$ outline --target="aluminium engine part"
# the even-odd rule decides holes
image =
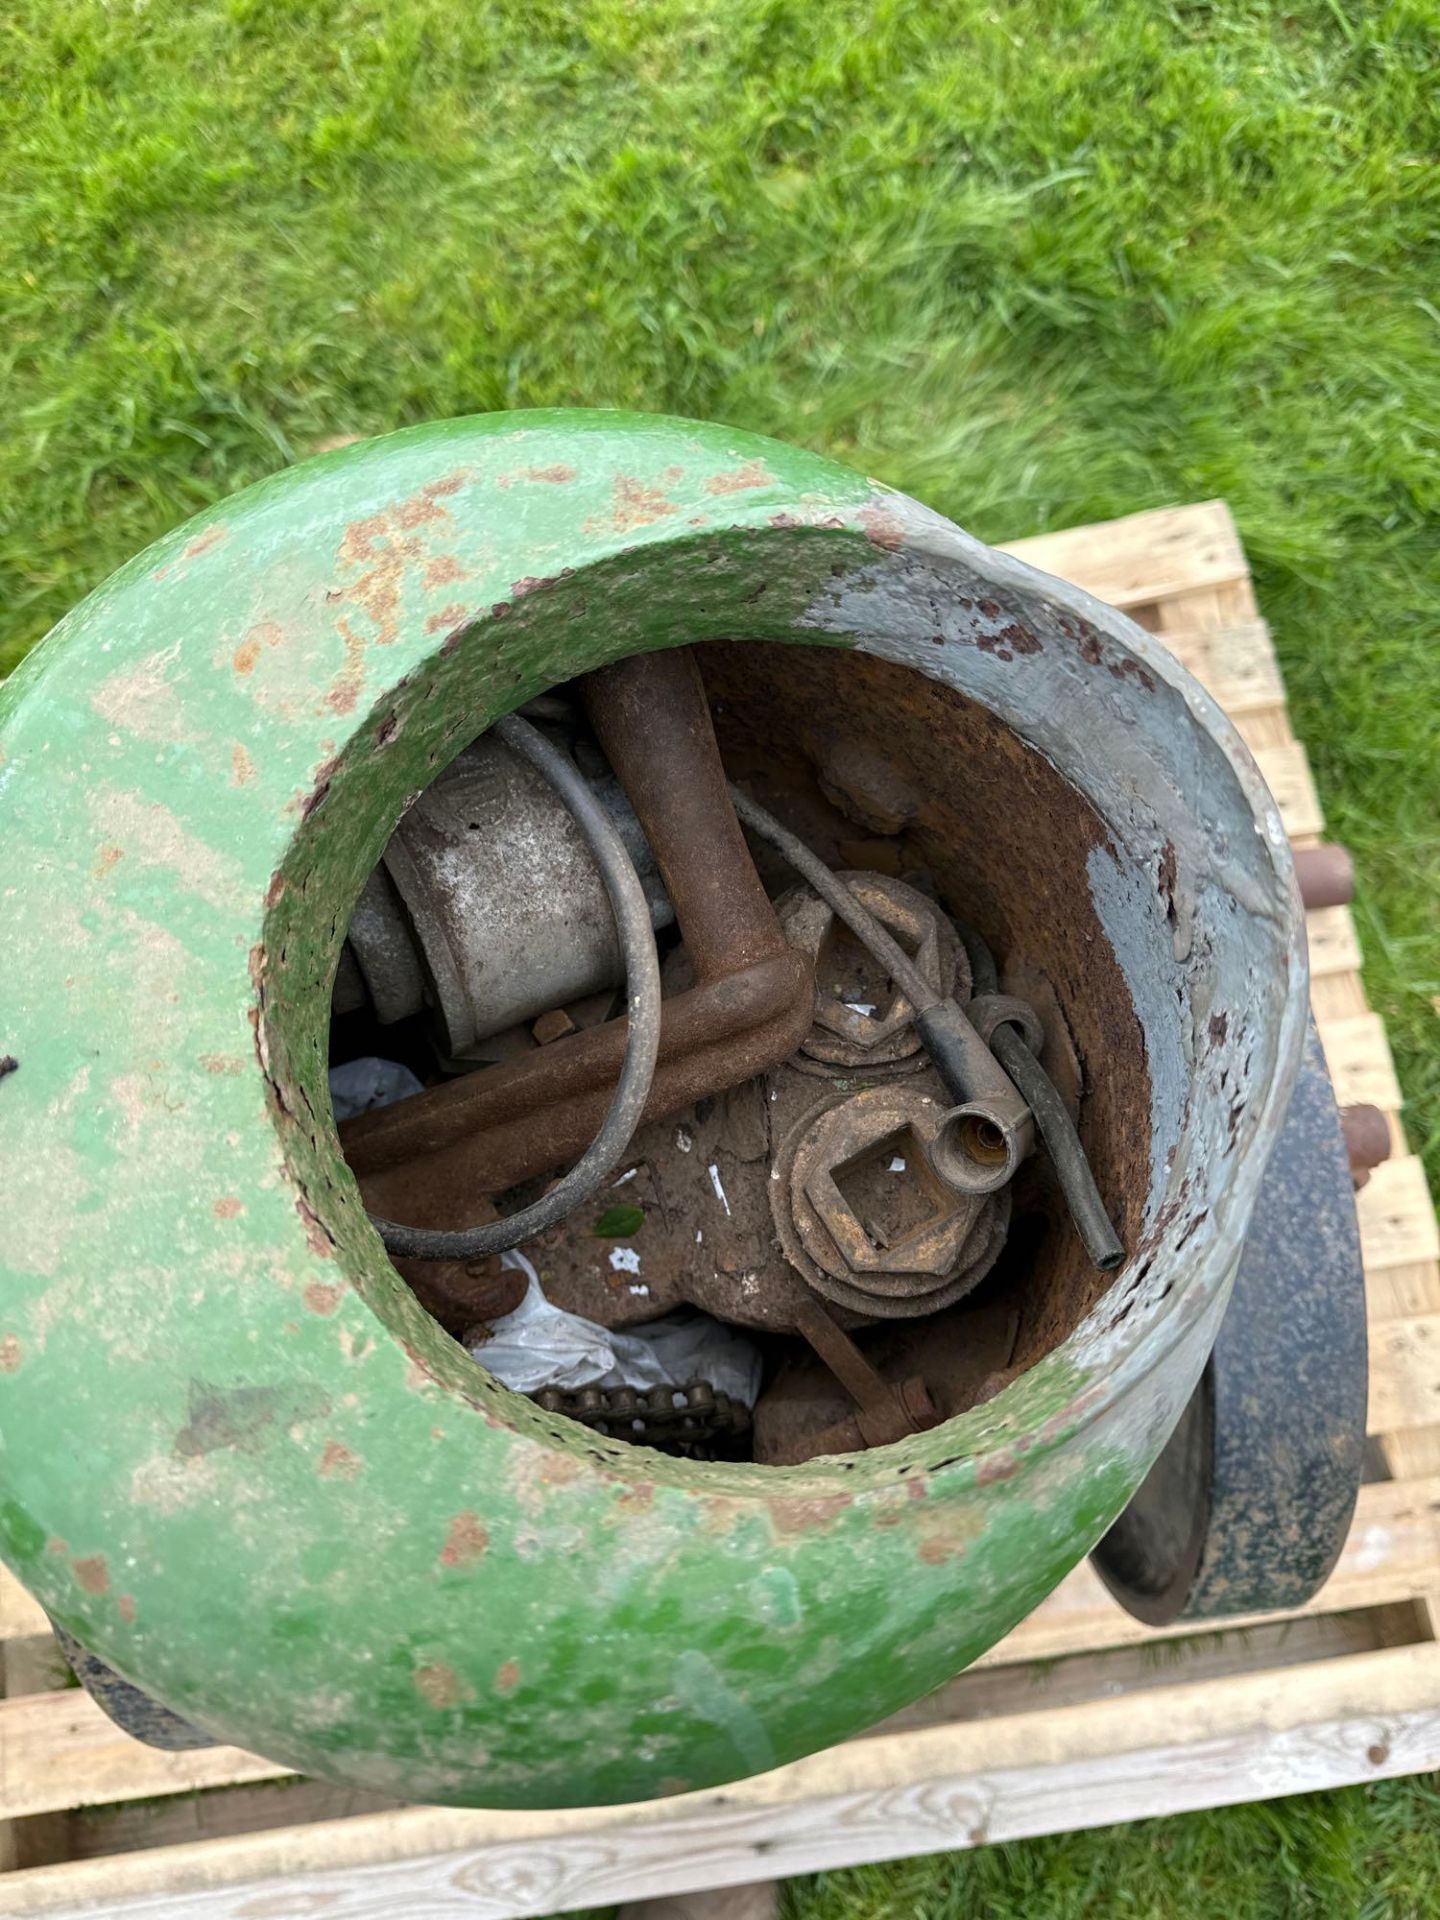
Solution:
[[[1348,1162],[1331,1082],[1312,1019],[1301,1074],[1268,1168],[1228,1307],[1204,1373],[1177,1427],[1131,1502],[1094,1551],[1093,1562],[1109,1590],[1134,1616],[1151,1625],[1299,1609],[1325,1584],[1348,1534],[1363,1464],[1368,1371],[1364,1273]]]
[[[196,1726],[292,1770],[423,1803],[588,1806],[709,1787],[833,1743],[947,1681],[1033,1608],[1120,1514],[1179,1418],[1213,1343],[1304,1039],[1306,964],[1288,851],[1273,803],[1228,722],[1157,641],[1084,594],[981,545],[920,505],[813,455],[726,429],[620,414],[518,413],[416,428],[287,469],[170,535],[96,591],[0,688],[6,992],[0,1142],[10,1172],[0,1270],[0,1429],[7,1461],[0,1552],[63,1627],[110,1668]],[[592,1434],[501,1389],[425,1313],[386,1257],[328,1115],[325,1077],[332,982],[349,913],[410,798],[491,721],[549,687],[636,654],[700,644],[727,767],[801,782],[837,745],[890,756],[919,797],[895,870],[925,866],[996,944],[1046,971],[1088,1075],[1078,1125],[1128,1254],[1117,1276],[1098,1275],[1072,1236],[1052,1235],[1014,1285],[1015,1348],[994,1393],[903,1443],[787,1469],[679,1460]],[[585,1145],[619,1063],[612,1041],[577,1135],[555,1157]],[[587,1033],[536,1051],[542,1065]]]
[[[387,1024],[433,1004],[445,1053],[459,1062],[481,1050],[479,1043],[522,1022],[621,982],[624,972],[610,901],[570,811],[542,776],[489,733],[471,744],[405,813],[365,888],[346,945],[378,1019]],[[674,918],[639,822],[614,776],[590,780],[634,863],[657,931]]]

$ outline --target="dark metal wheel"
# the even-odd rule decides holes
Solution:
[[[1348,1531],[1359,1483],[1366,1428],[1367,1354],[1363,1272],[1349,1167],[1333,1093],[1313,1021],[1296,1090],[1265,1178],[1222,1327],[1203,1377],[1173,1434],[1137,1494],[1094,1551],[1094,1564],[1108,1588],[1132,1615],[1151,1625],[1296,1608],[1318,1591],[1333,1568]]]
[[[215,1741],[141,1689],[119,1676],[108,1664],[87,1650],[52,1618],[51,1625],[58,1645],[76,1678],[114,1724],[135,1739],[162,1750],[178,1751],[212,1747]]]

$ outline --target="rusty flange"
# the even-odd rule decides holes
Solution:
[[[809,955],[816,968],[815,1023],[801,1043],[799,1064],[816,1063],[822,1068],[919,1067],[924,1056],[911,1005],[894,984],[879,977],[879,966],[838,922],[831,906],[802,884],[776,903],[781,925],[789,942]],[[970,972],[954,928],[941,908],[911,885],[881,874],[844,871],[840,875],[864,907],[904,946],[938,995],[966,999]]]
[[[777,1152],[770,1185],[772,1215],[786,1256],[818,1294],[850,1310],[885,1318],[928,1314],[956,1300],[977,1283],[998,1253],[1009,1217],[1008,1193],[982,1197],[955,1192],[930,1169],[928,1159],[949,1108],[909,1080],[826,1097],[794,1127]]]

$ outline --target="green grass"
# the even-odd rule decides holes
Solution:
[[[540,404],[626,404],[719,418],[818,447],[922,496],[984,537],[1001,538],[1220,493],[1236,512],[1334,833],[1357,852],[1367,986],[1395,1041],[1413,1135],[1440,1176],[1440,673],[1439,344],[1436,0],[1205,4],[1200,0],[830,0],[475,0],[110,0],[12,0],[0,25],[6,113],[0,121],[0,671],[115,565],[163,529],[334,435],[467,411]],[[1440,1911],[1428,1789],[1399,1787],[849,1877],[795,1895],[807,1920],[835,1911],[1338,1913]],[[1396,1862],[1393,1898],[1369,1863]]]
[[[1433,1782],[1416,1779],[990,1848],[979,1851],[856,1869],[789,1883],[782,1920],[1037,1920],[1303,1920],[1433,1920],[1440,1897],[1440,1793]]]

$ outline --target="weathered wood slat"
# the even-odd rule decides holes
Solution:
[[[1319,1032],[1337,1100],[1342,1106],[1366,1101],[1388,1111],[1397,1111],[1403,1102],[1382,1019],[1377,1014],[1369,1013],[1325,1022]]]
[[[1306,916],[1307,934],[1312,981],[1338,975],[1358,976],[1362,955],[1353,915],[1347,905],[1309,910]],[[1358,990],[1360,984],[1357,976],[1354,983]],[[1325,1017],[1317,1010],[1317,1020]]]
[[[390,1920],[394,1913],[456,1913],[473,1920],[505,1920],[702,1886],[712,1887],[1029,1836],[1420,1770],[1440,1764],[1440,1649],[1429,1642],[1325,1661],[1310,1669],[1240,1674],[1071,1706],[864,1738],[724,1791],[642,1806],[515,1815],[413,1809],[16,1874],[5,1887],[7,1912],[79,1915],[87,1904],[118,1920],[255,1920],[257,1913],[323,1912],[329,1920]]]
[[[1252,749],[1262,774],[1274,797],[1287,833],[1292,840],[1302,841],[1324,833],[1324,819],[1304,748],[1297,742],[1274,746],[1256,746]]]
[[[1390,1160],[1374,1170],[1368,1183],[1355,1198],[1367,1271],[1440,1260],[1440,1234],[1421,1161],[1412,1156]],[[1432,1304],[1440,1309],[1440,1291]],[[1383,1431],[1372,1421],[1372,1431]]]
[[[1159,509],[1114,521],[1042,535],[1008,544],[1004,549],[1032,565],[1070,581],[1112,605],[1127,610],[1150,604],[1173,594],[1248,578],[1248,565],[1231,515],[1224,501],[1216,500],[1190,507]]]
[[[1370,1328],[1370,1394],[1369,1425],[1376,1434],[1387,1435],[1440,1422],[1440,1312],[1380,1322]]]
[[[1189,630],[1163,633],[1165,645],[1231,717],[1272,710],[1283,714],[1286,706],[1283,681],[1267,628],[1259,621],[1228,631]]]

